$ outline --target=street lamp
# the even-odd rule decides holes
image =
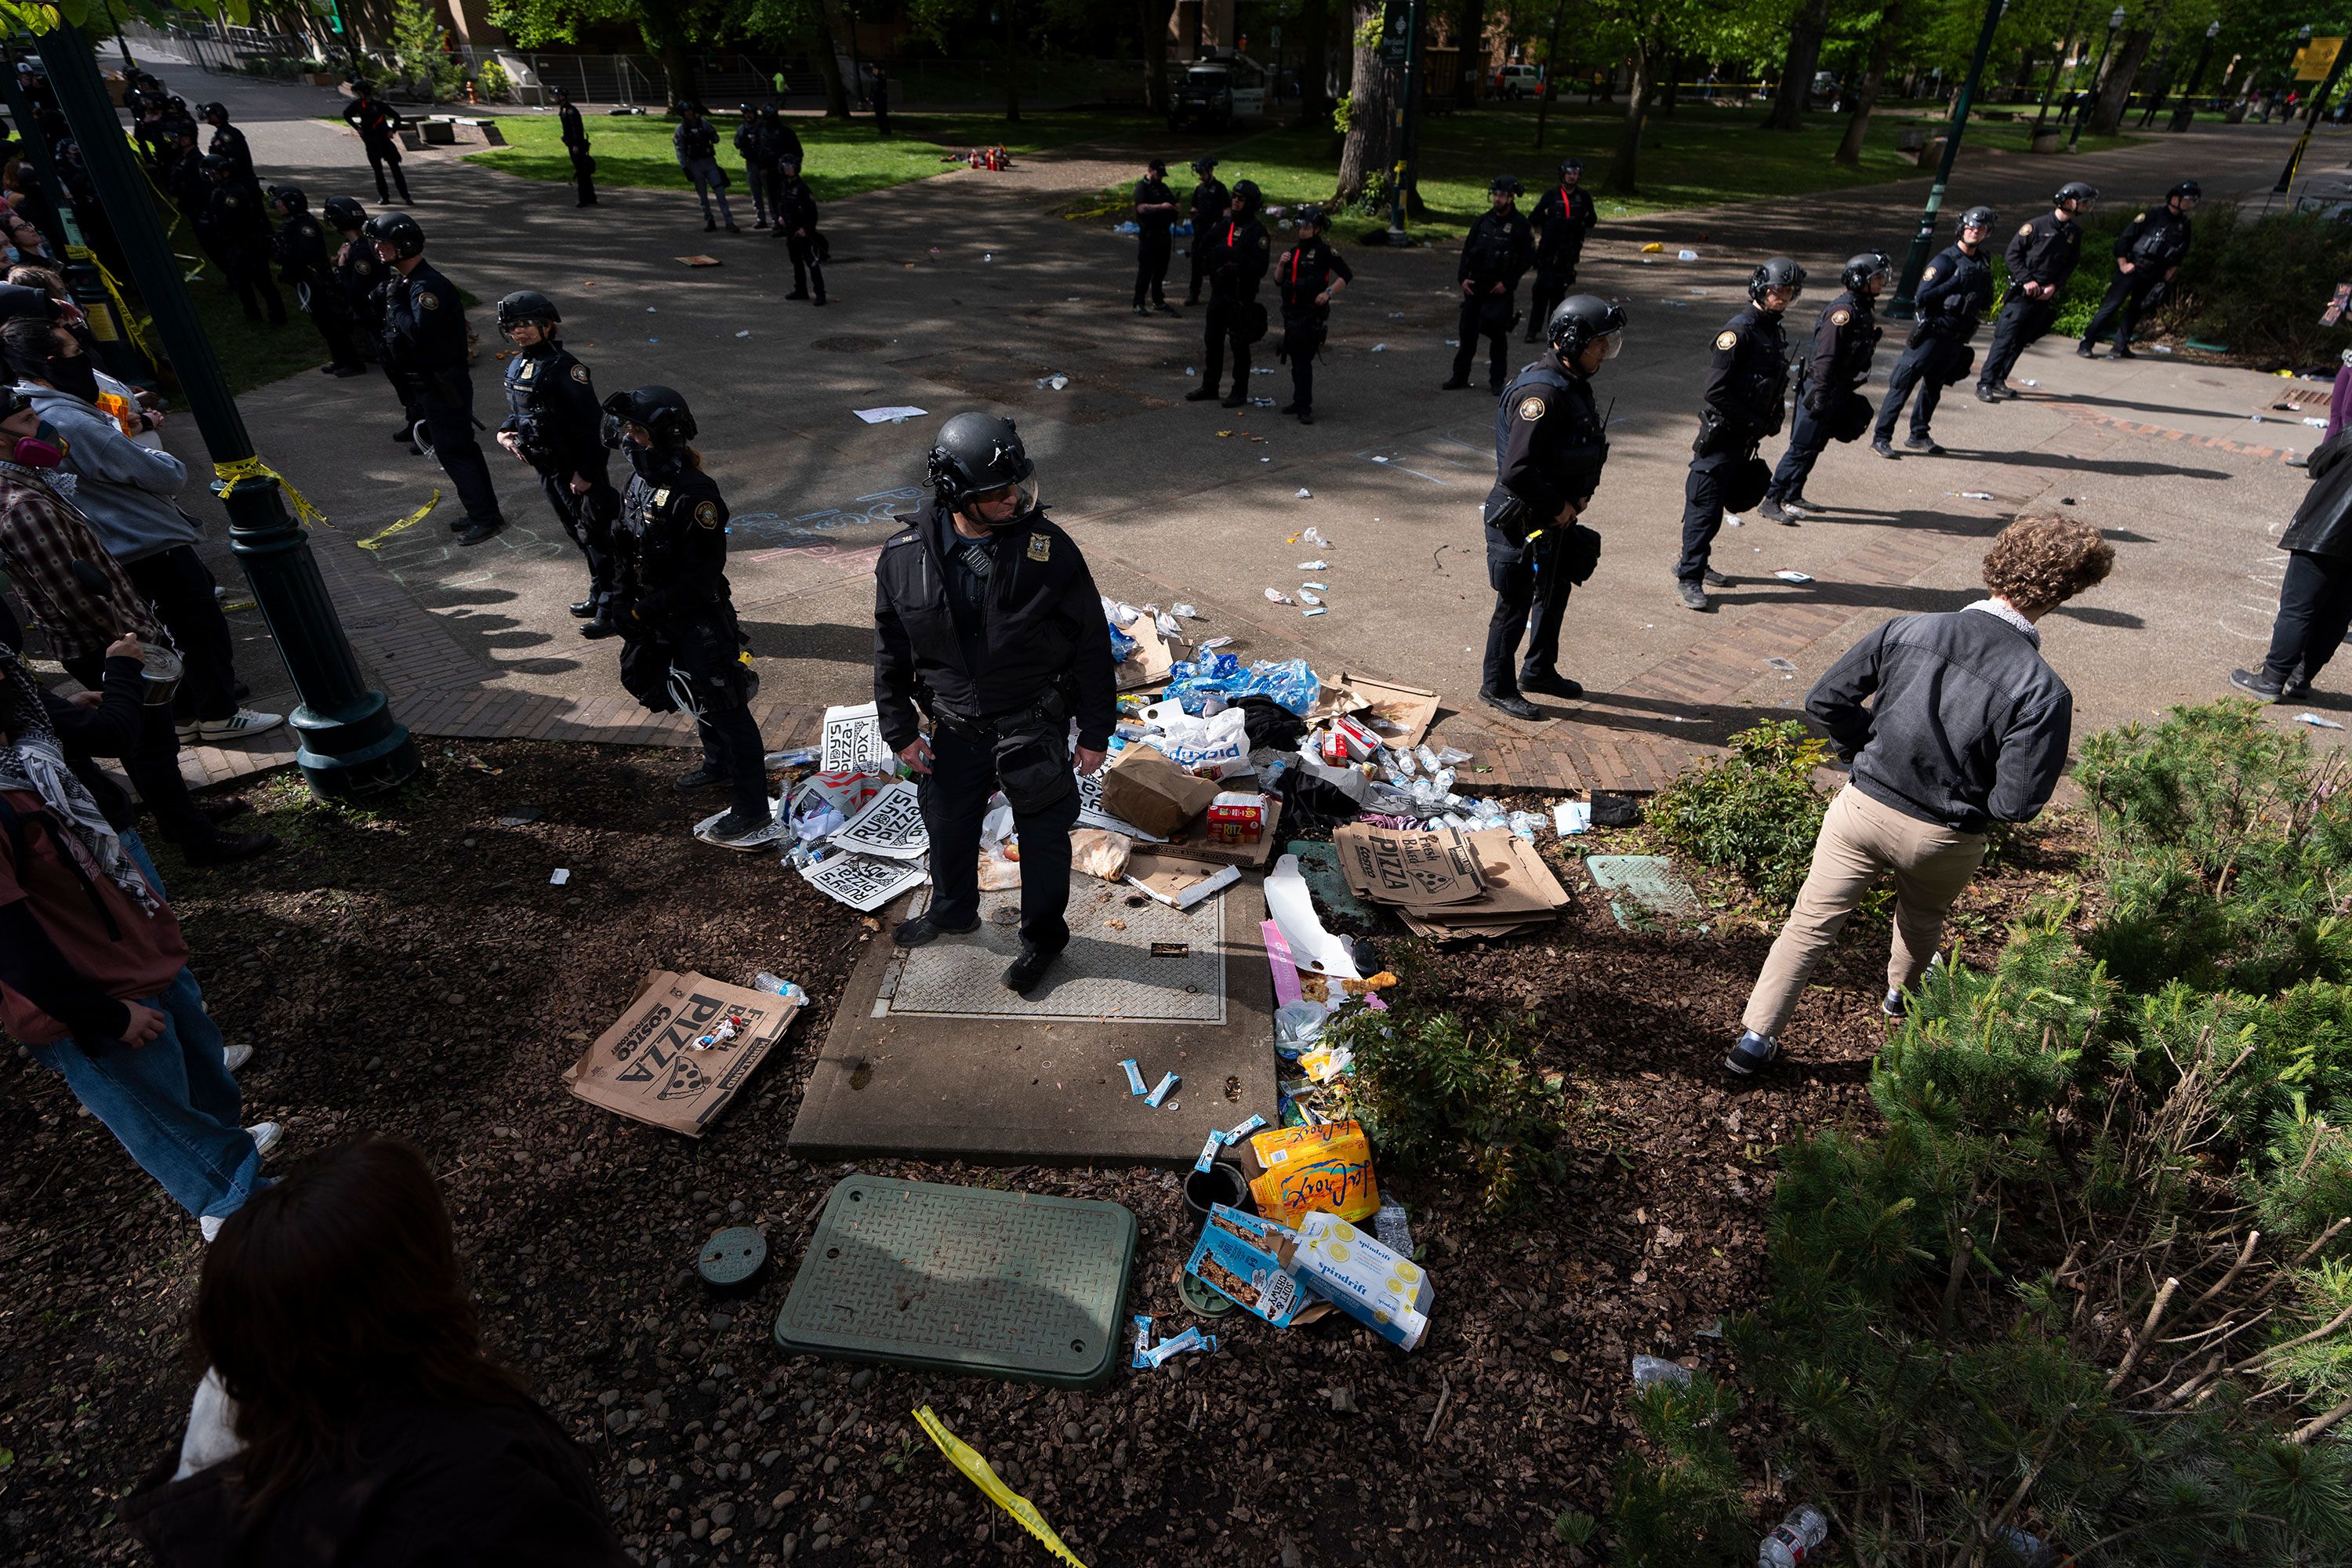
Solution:
[[[301,527],[287,515],[276,479],[248,470],[256,453],[214,351],[195,313],[142,174],[98,73],[90,44],[76,26],[61,20],[35,40],[58,102],[79,146],[216,469],[239,475],[215,486],[230,517],[230,541],[301,700],[289,721],[300,742],[297,761],[315,794],[330,799],[356,799],[382,794],[406,783],[422,768],[415,746],[382,694],[367,688]]]
[[[1916,290],[1929,257],[1937,215],[1955,164],[1978,81],[1985,64],[2006,0],[1990,0],[1968,75],[1956,94],[1952,119],[1938,167],[1888,310],[1891,319],[1910,320],[1916,313]]]
[[[2216,19],[2205,31],[2200,54],[2184,85],[2180,100],[2176,108],[2168,128],[2174,132],[2186,132],[2193,119],[2195,93],[2211,53],[2214,40],[2221,29],[2221,24]]]
[[[2106,36],[2092,76],[2090,89],[2084,100],[2077,106],[2074,121],[2067,145],[2070,152],[2075,147],[2099,92],[2099,79],[2115,40],[2126,19],[2125,8],[2119,5],[2110,14]]]

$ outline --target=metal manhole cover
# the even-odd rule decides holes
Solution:
[[[1120,1354],[1118,1325],[1138,1228],[1134,1215],[1118,1204],[858,1175],[846,1177],[834,1187],[774,1327],[775,1342],[792,1352],[1026,1379],[1065,1386],[1093,1386],[1109,1378]]]
[[[1003,971],[1019,952],[1018,889],[982,893],[980,928],[970,934],[941,939],[895,958],[883,983],[874,1016],[1054,1018],[1110,1018],[1222,1025],[1226,1019],[1223,893],[1182,912],[1149,899],[1130,908],[1121,889],[1102,900],[1103,885],[1076,878],[1068,912],[1073,939],[1045,987],[1027,998],[1002,984]],[[1005,911],[1013,912],[1014,924],[998,923]]]
[[[847,353],[860,353],[878,352],[889,345],[889,340],[875,336],[860,334],[846,334],[813,341],[809,345],[811,349],[825,352]]]

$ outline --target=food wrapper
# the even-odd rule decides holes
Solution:
[[[1295,1234],[1281,1226],[1223,1205],[1215,1205],[1185,1267],[1188,1272],[1276,1328],[1286,1327],[1313,1299],[1290,1262],[1298,1243]]]
[[[1310,1212],[1298,1220],[1300,1242],[1292,1259],[1313,1290],[1385,1339],[1407,1351],[1416,1348],[1424,1334],[1433,1292],[1430,1277],[1418,1265],[1334,1215]]]
[[[1250,1139],[1251,1148],[1265,1173],[1250,1184],[1258,1212],[1285,1226],[1295,1226],[1307,1212],[1328,1212],[1349,1220],[1367,1219],[1378,1211],[1380,1201],[1368,1139],[1358,1122],[1346,1120],[1312,1127],[1283,1128],[1258,1132]]]

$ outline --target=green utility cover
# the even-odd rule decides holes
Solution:
[[[1107,1382],[1122,1354],[1118,1328],[1139,1228],[1132,1214],[1118,1204],[858,1175],[835,1184],[773,1330],[777,1345],[792,1352],[1084,1387]]]
[[[1602,890],[1612,895],[1612,910],[1622,926],[1632,926],[1621,898],[1629,900],[1651,916],[1696,918],[1700,912],[1696,893],[1665,858],[1651,856],[1588,856],[1584,862],[1589,873]]]
[[[719,1289],[741,1286],[761,1269],[768,1255],[765,1235],[752,1226],[735,1226],[719,1230],[706,1242],[698,1259],[697,1269],[706,1283]]]

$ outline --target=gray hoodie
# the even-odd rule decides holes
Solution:
[[[119,562],[131,562],[203,539],[202,527],[173,503],[188,477],[185,466],[170,453],[132,441],[106,413],[64,391],[27,383],[18,388],[30,396],[40,417],[64,437],[68,448],[64,470],[78,476],[74,501],[92,524],[105,547]]]

